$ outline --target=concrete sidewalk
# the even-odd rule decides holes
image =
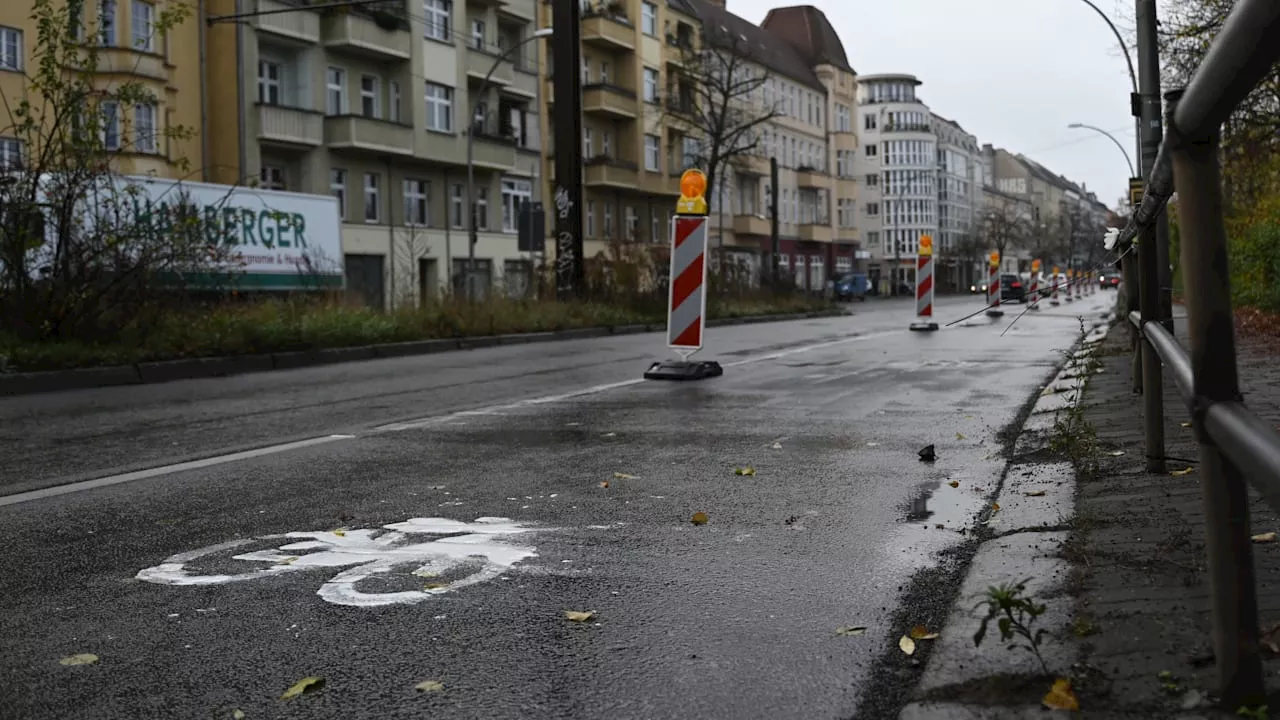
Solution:
[[[1214,709],[1215,674],[1211,648],[1200,479],[1195,469],[1199,455],[1186,410],[1166,373],[1165,381],[1166,453],[1170,473],[1155,475],[1145,472],[1143,460],[1142,403],[1132,392],[1127,327],[1121,322],[1092,348],[1093,362],[1076,361],[1090,378],[1076,412],[1071,410],[1080,378],[1069,378],[1072,362],[1046,391],[1017,441],[987,540],[980,549],[912,702],[899,720],[943,718],[1019,718],[1045,715],[1039,704],[1055,676],[1071,678],[1083,716],[1114,718],[1191,718],[1229,716]],[[1050,674],[1046,675],[1028,652],[1006,650],[993,630],[979,649],[971,639],[978,620],[973,609],[987,586],[1030,578],[1026,592],[1048,608],[1037,624],[1052,632],[1042,647]],[[1280,369],[1274,361],[1280,341],[1243,336],[1239,341],[1241,382],[1247,405],[1274,426],[1280,425]],[[1264,631],[1280,623],[1280,543],[1254,545],[1261,624]],[[1255,495],[1252,505],[1252,533],[1280,531],[1280,518]],[[1071,416],[1083,422],[1068,442],[1060,424]],[[1268,658],[1267,672],[1276,672],[1280,664]]]

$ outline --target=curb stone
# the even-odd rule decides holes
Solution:
[[[657,332],[664,330],[666,325],[633,324],[624,326],[584,328],[555,331],[423,340],[337,348],[328,348],[249,355],[196,358],[141,362],[129,365],[82,368],[78,369],[0,374],[0,397],[129,385],[158,383],[176,380],[222,377],[247,373],[294,369],[340,363],[420,355],[479,348]],[[709,320],[707,327],[730,326],[845,316],[850,314],[841,310]]]

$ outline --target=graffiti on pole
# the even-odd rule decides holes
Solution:
[[[557,280],[561,293],[569,293],[573,291],[576,258],[575,253],[575,239],[573,233],[566,229],[562,229],[557,233],[556,252],[556,268]],[[555,193],[554,200],[557,217],[557,224],[561,229],[570,227],[568,220],[574,203],[568,190],[563,186],[557,186]]]

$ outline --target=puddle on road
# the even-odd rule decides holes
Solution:
[[[911,523],[918,523],[933,527],[941,524],[945,530],[957,531],[970,528],[984,502],[983,495],[989,490],[966,478],[953,478],[946,481],[932,481],[919,485],[914,496],[910,499],[905,520]],[[959,480],[959,485],[954,488],[949,485],[952,480]]]

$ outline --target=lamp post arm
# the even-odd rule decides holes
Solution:
[[[1104,20],[1115,36],[1120,47],[1124,55],[1127,65],[1132,87],[1132,93],[1138,94],[1139,88],[1134,66],[1127,46],[1122,36],[1114,24],[1104,11],[1103,11],[1091,0],[1081,0],[1091,8]]]

